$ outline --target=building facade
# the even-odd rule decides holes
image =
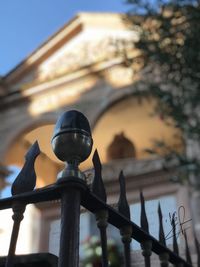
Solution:
[[[37,187],[42,187],[55,182],[57,174],[63,167],[63,163],[56,159],[52,152],[51,141],[55,122],[60,114],[67,110],[76,109],[84,113],[90,121],[94,143],[93,153],[97,147],[103,166],[103,177],[105,181],[108,198],[108,202],[114,205],[117,201],[119,189],[118,182],[118,174],[123,168],[126,178],[128,199],[131,206],[132,214],[138,210],[137,205],[139,201],[139,191],[142,189],[149,204],[149,215],[154,226],[152,230],[153,234],[157,229],[154,219],[156,211],[156,206],[159,200],[164,207],[166,219],[166,231],[170,232],[169,214],[178,211],[180,207],[184,207],[185,219],[196,217],[188,227],[189,242],[193,243],[193,229],[198,230],[198,214],[193,214],[191,210],[190,192],[187,186],[173,183],[169,180],[176,173],[173,169],[168,172],[163,171],[163,160],[147,153],[146,149],[151,148],[155,140],[161,140],[174,147],[178,150],[182,149],[181,138],[181,133],[171,126],[167,125],[155,112],[156,100],[151,97],[145,98],[138,97],[136,89],[134,85],[139,78],[139,71],[142,66],[141,53],[134,48],[134,43],[139,37],[137,32],[131,29],[121,14],[81,13],[74,18],[4,77],[0,81],[1,109],[0,117],[1,121],[0,134],[1,141],[0,150],[1,161],[4,166],[23,166],[24,156],[30,145],[37,139],[42,151],[36,162],[37,182]],[[36,227],[34,222],[29,232],[31,244],[28,252],[49,251],[57,254],[58,248],[59,203],[47,203],[31,207],[35,211],[30,212],[37,222]],[[82,242],[87,236],[96,233],[92,223],[93,218],[83,215],[82,224]],[[81,167],[87,174],[88,180],[92,179],[92,156]],[[127,58],[131,58],[133,63],[130,67],[126,63]],[[138,215],[134,214],[132,219],[138,220]],[[180,245],[183,238],[180,236]],[[111,236],[114,230],[110,230]]]

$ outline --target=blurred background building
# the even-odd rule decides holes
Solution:
[[[189,188],[185,185],[171,182],[170,178],[175,177],[175,169],[171,168],[167,173],[163,168],[163,159],[147,152],[154,144],[156,140],[162,141],[179,152],[184,149],[181,132],[174,127],[172,120],[167,124],[159,114],[155,112],[156,98],[139,96],[134,85],[139,78],[138,73],[143,64],[139,52],[133,44],[139,39],[138,33],[130,28],[123,15],[107,13],[80,13],[65,25],[8,74],[0,79],[1,110],[0,117],[0,156],[1,160],[0,175],[2,189],[6,187],[10,179],[5,179],[12,170],[12,178],[23,165],[26,152],[34,141],[38,140],[42,152],[36,161],[37,187],[42,187],[55,182],[58,172],[63,168],[63,164],[53,155],[51,147],[51,139],[55,123],[59,115],[67,110],[76,109],[84,113],[90,121],[94,143],[93,152],[97,147],[103,166],[103,175],[108,195],[108,202],[114,205],[117,201],[119,192],[118,179],[119,172],[123,168],[126,179],[128,199],[131,207],[133,221],[139,224],[139,191],[142,189],[147,200],[147,210],[151,226],[150,232],[157,237],[157,227],[158,223],[155,218],[159,200],[164,210],[166,235],[171,231],[171,227],[169,214],[179,210],[185,221],[194,218],[192,222],[185,224],[189,237],[189,242],[193,242],[193,229],[199,230],[198,214],[192,214]],[[59,203],[47,203],[29,207],[27,213],[22,224],[17,253],[26,253],[40,251],[48,251],[58,254],[59,218]],[[93,222],[94,218],[84,212],[81,216],[81,242],[91,235],[96,233]],[[10,224],[5,223],[5,218],[0,225],[0,243],[2,247],[0,253],[6,254],[8,249]],[[81,167],[87,174],[88,182],[92,177],[92,155]],[[10,213],[6,210],[4,216],[11,223]],[[109,236],[114,236],[114,229],[109,229]],[[172,244],[172,238],[168,237],[168,244]],[[138,249],[137,244],[133,244],[133,249]],[[131,59],[131,66],[126,62]],[[182,243],[182,235],[178,241]],[[181,205],[185,210],[180,211]]]

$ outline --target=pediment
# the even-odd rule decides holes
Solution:
[[[124,48],[125,43],[127,48],[133,45],[133,41],[139,37],[125,24],[122,15],[116,14],[102,14],[84,13],[79,15],[70,22],[38,49],[22,63],[8,74],[5,78],[12,87],[13,89],[30,87],[33,85],[38,84],[61,77],[85,68],[89,68],[95,64],[109,61],[115,58],[118,52]]]

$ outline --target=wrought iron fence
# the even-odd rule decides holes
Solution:
[[[61,228],[58,267],[79,267],[79,237],[80,207],[81,205],[96,216],[96,221],[100,234],[102,253],[102,267],[109,267],[107,248],[107,226],[110,224],[119,229],[124,249],[124,261],[123,266],[131,267],[131,253],[130,244],[133,239],[140,243],[145,267],[151,266],[151,256],[154,251],[159,257],[161,267],[168,267],[170,262],[175,266],[183,266],[192,267],[192,262],[188,245],[186,232],[184,233],[185,239],[186,260],[179,256],[179,252],[176,235],[176,224],[174,218],[172,218],[173,230],[173,251],[166,246],[165,236],[163,226],[162,210],[160,204],[158,207],[159,229],[159,241],[150,235],[148,221],[146,214],[144,195],[140,192],[141,206],[141,228],[130,220],[130,211],[126,196],[125,178],[122,171],[119,176],[120,191],[118,204],[116,209],[106,203],[106,193],[101,173],[101,163],[97,151],[93,154],[94,176],[92,185],[88,186],[84,178],[84,175],[78,168],[79,163],[87,158],[91,151],[92,145],[92,141],[90,129],[88,122],[84,115],[77,111],[70,111],[63,114],[56,124],[54,135],[52,141],[53,149],[58,158],[68,163],[66,168],[58,175],[58,179],[56,183],[39,189],[34,189],[36,182],[36,176],[34,168],[34,163],[37,157],[40,153],[39,145],[36,141],[25,156],[26,161],[21,171],[15,180],[12,186],[12,197],[0,200],[0,210],[12,208],[13,212],[13,226],[9,250],[5,267],[11,267],[15,265],[15,252],[20,224],[23,219],[23,215],[27,205],[33,203],[56,200],[61,200]],[[197,266],[200,266],[200,255],[199,242],[195,240],[196,249],[198,258]]]

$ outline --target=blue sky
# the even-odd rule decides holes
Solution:
[[[77,13],[81,11],[86,11],[90,12],[94,11],[105,12],[124,12],[128,10],[128,6],[124,4],[123,0],[103,0],[99,1],[91,0],[0,0],[0,34],[1,38],[0,45],[0,75],[4,75],[17,65],[22,60],[27,56],[50,36],[54,33],[68,21]]]

